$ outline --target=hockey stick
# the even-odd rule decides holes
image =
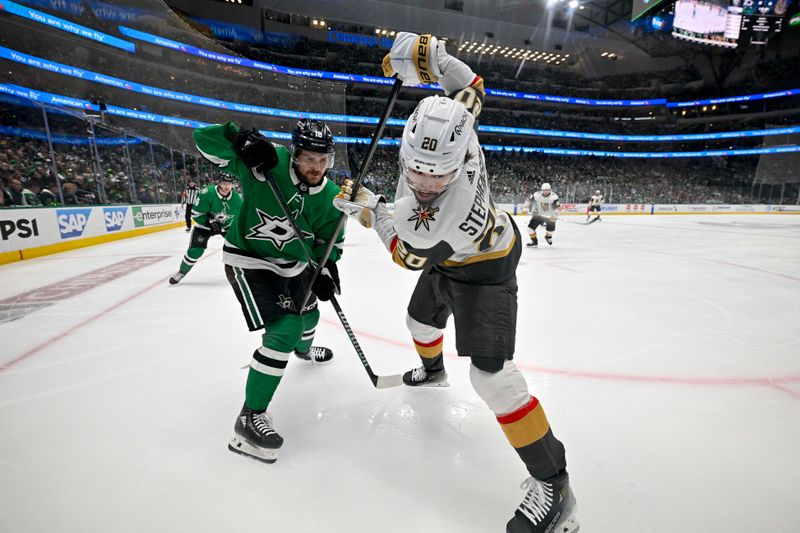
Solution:
[[[581,222],[569,221],[576,224],[583,225],[589,225],[599,220],[599,217],[596,217],[588,221]]]
[[[334,294],[330,301],[334,308],[352,344],[374,387],[379,389],[390,388],[402,385],[402,375],[379,376],[374,373],[349,324]],[[308,262],[312,267],[316,267],[316,271],[311,283],[313,288],[313,281],[321,269],[320,265],[325,263],[316,263],[310,253],[300,231],[290,213],[289,208],[279,189],[278,184],[270,171],[265,173],[269,185],[290,224],[295,235],[298,239]],[[331,242],[335,240],[341,229],[337,229]],[[305,307],[306,302],[299,308],[301,313]],[[310,295],[311,289],[309,289],[306,300]]]
[[[384,129],[398,96],[402,83],[400,79],[396,78],[390,94],[389,99],[381,116],[376,130],[369,147],[367,155],[362,163],[356,178],[352,185],[351,201],[355,199],[366,171],[376,150]],[[332,251],[337,237],[343,228],[347,217],[346,213],[342,213],[339,219],[333,235],[327,245],[323,255],[320,259],[319,266],[314,272],[311,279],[311,287],[318,276],[321,268],[325,265]],[[301,304],[301,309],[305,307],[311,294],[311,288],[309,287]]]

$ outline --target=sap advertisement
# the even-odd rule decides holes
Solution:
[[[0,210],[0,253],[32,248],[88,238],[121,233],[143,227],[165,225],[183,221],[183,206],[176,204],[162,204],[164,205],[73,207],[45,208],[20,208]]]

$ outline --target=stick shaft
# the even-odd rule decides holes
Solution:
[[[371,141],[367,155],[363,161],[355,181],[352,186],[352,191],[351,200],[354,200],[370,162],[377,148],[384,129],[398,96],[402,83],[400,79],[395,79],[389,99],[381,116],[375,133]],[[311,279],[311,286],[312,286],[319,274],[320,269],[324,266],[331,254],[337,238],[343,228],[346,221],[347,216],[343,212],[339,218],[336,228],[319,262],[319,266],[314,272]],[[311,294],[311,289],[310,287],[307,291],[301,304],[301,309],[305,307]]]
[[[379,385],[379,377],[374,373],[347,320],[342,309],[334,295],[330,300],[343,327],[360,360],[373,384],[377,388],[384,388],[395,385]],[[302,233],[291,216],[289,208],[279,189],[277,182],[271,172],[266,172],[267,182],[278,202],[284,214],[287,218],[293,231],[298,239],[309,264],[314,265],[316,264],[302,237]],[[300,314],[305,307],[305,302],[299,309]],[[317,272],[321,269],[317,265]]]

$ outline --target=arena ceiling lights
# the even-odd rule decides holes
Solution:
[[[485,43],[465,41],[459,46],[458,51],[463,53],[496,55],[505,59],[514,60],[541,61],[544,63],[555,65],[562,65],[570,56],[570,54],[550,53],[542,51]]]
[[[560,4],[567,2],[568,8],[572,11],[577,9],[581,10],[585,9],[585,5],[581,4],[580,0],[546,0],[546,7],[549,9],[555,8]]]

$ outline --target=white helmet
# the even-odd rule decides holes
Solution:
[[[550,184],[548,183],[543,183],[541,187],[541,191],[551,191],[552,189]]]
[[[416,192],[426,192],[437,196],[446,190],[458,177],[465,161],[474,124],[474,117],[462,103],[442,96],[429,96],[421,101],[405,125],[399,154],[401,170],[410,188]],[[409,171],[415,174],[430,174],[438,176],[450,175],[446,183],[437,185],[435,191],[421,191],[421,183],[412,178]]]
[[[601,194],[601,191],[600,190],[596,190],[595,193],[597,195]]]

